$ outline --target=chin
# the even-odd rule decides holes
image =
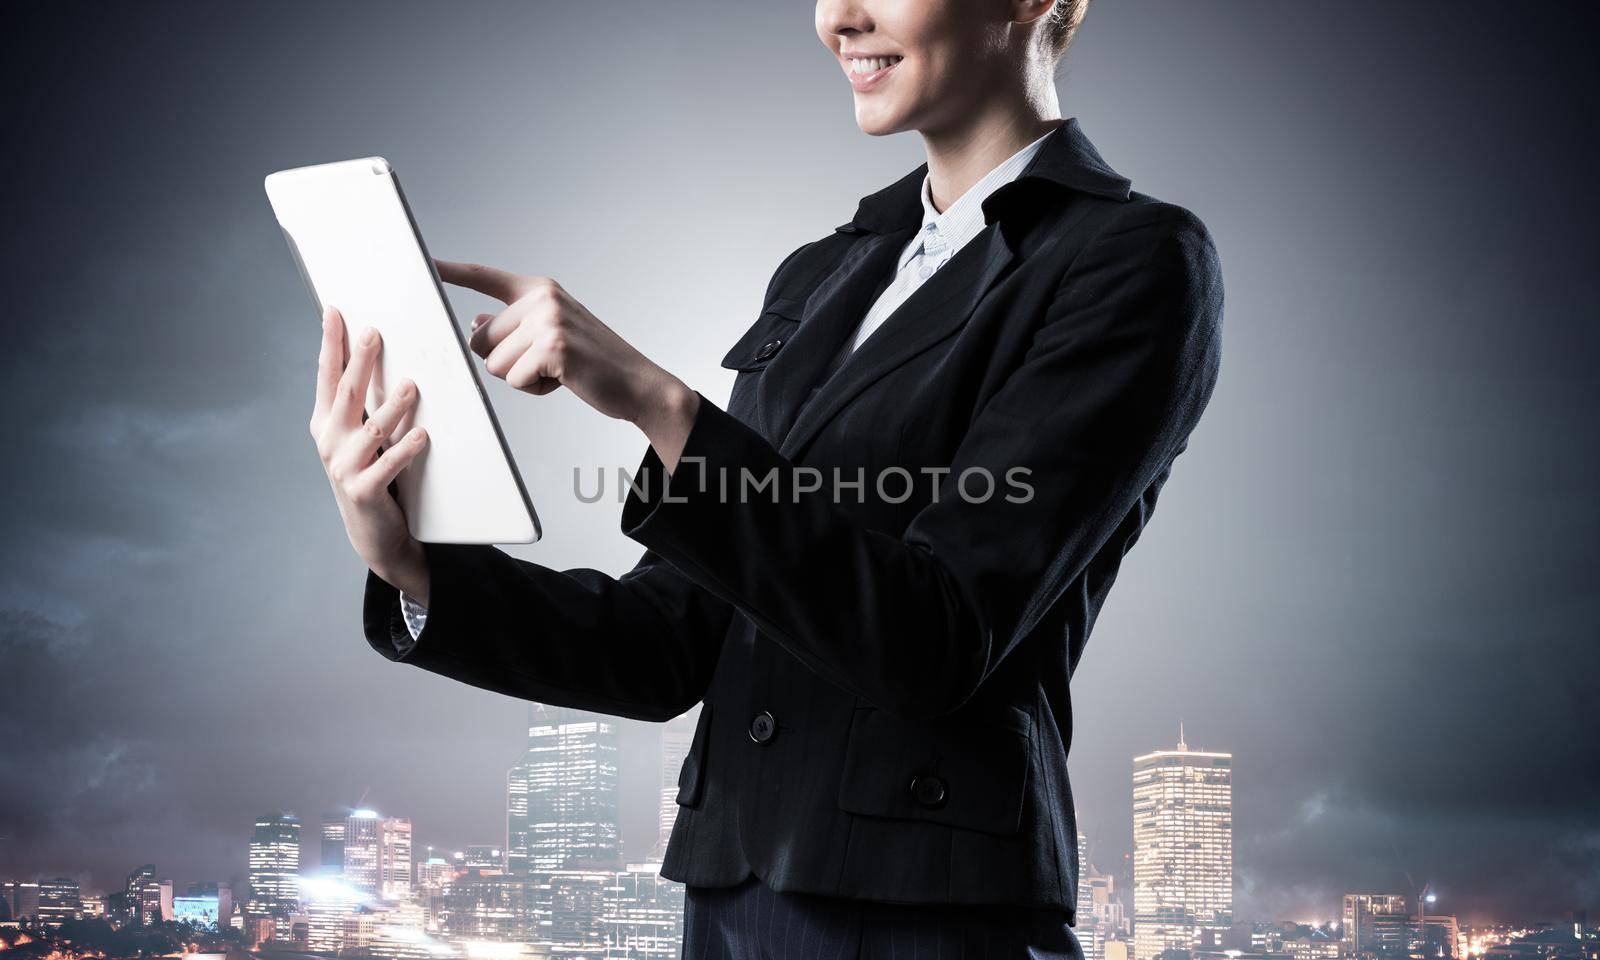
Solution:
[[[901,117],[901,111],[887,110],[876,104],[864,105],[858,103],[855,113],[856,123],[863,133],[873,136],[885,136],[907,129]]]

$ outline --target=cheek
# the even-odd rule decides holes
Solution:
[[[959,70],[954,68],[950,59],[939,52],[930,52],[918,57],[914,63],[907,61],[904,65],[911,67],[905,76],[903,88],[908,100],[932,106],[958,98],[964,82]]]

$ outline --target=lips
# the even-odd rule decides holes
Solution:
[[[845,59],[846,71],[854,91],[859,93],[871,90],[885,79],[904,58],[899,55],[888,54],[880,56],[852,56]]]

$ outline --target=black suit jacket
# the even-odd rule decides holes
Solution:
[[[395,589],[369,573],[364,610],[366,638],[382,655],[513,697],[663,721],[705,701],[676,797],[681,806],[661,873],[695,885],[732,885],[754,872],[775,889],[900,902],[1002,902],[1074,911],[1077,833],[1066,767],[1072,722],[1069,680],[1123,556],[1135,542],[1218,377],[1222,291],[1215,249],[1203,225],[1185,209],[1131,191],[1070,120],[1052,134],[1022,174],[984,200],[986,227],[908,299],[861,347],[820,380],[894,268],[896,254],[919,227],[922,167],[861,201],[851,222],[789,254],[770,281],[759,315],[722,361],[738,373],[726,411],[704,398],[670,482],[653,450],[647,451],[623,508],[622,531],[648,549],[634,569],[617,578],[590,569],[552,570],[485,546],[425,544],[431,575],[427,626],[410,648]]]

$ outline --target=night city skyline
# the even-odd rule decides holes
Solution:
[[[287,809],[267,809],[252,818],[259,836],[262,819],[278,817],[297,822],[298,875],[306,879],[330,875],[344,878],[351,868],[349,859],[329,870],[327,827],[329,817],[339,814],[352,820],[400,818],[405,822],[408,877],[431,859],[459,865],[473,862],[473,852],[492,849],[497,868],[510,874],[571,869],[573,864],[621,870],[659,864],[660,843],[645,857],[623,856],[621,840],[631,850],[642,849],[640,838],[611,836],[610,842],[596,851],[591,840],[572,840],[574,828],[570,825],[547,836],[544,856],[531,852],[527,835],[529,782],[543,780],[546,796],[563,794],[562,802],[550,808],[552,818],[572,820],[575,811],[590,811],[577,819],[594,826],[593,772],[582,774],[580,781],[554,767],[544,778],[527,768],[529,762],[553,763],[534,759],[535,730],[547,738],[567,724],[577,723],[584,731],[597,726],[605,743],[615,743],[616,718],[530,703],[529,710],[530,752],[512,766],[501,808],[502,834],[491,837],[456,838],[450,843],[424,843],[412,837],[412,825],[420,820],[401,798],[387,802],[362,797],[348,807],[332,801],[310,815]],[[1270,924],[1290,922],[1321,928],[1339,922],[1340,902],[1328,903],[1323,911],[1281,916],[1260,916],[1231,911],[1234,892],[1232,767],[1233,755],[1217,745],[1191,747],[1181,727],[1175,745],[1156,745],[1141,756],[1130,758],[1136,833],[1141,792],[1147,797],[1160,797],[1160,783],[1141,773],[1193,757],[1208,767],[1220,764],[1228,771],[1228,787],[1222,819],[1227,839],[1228,858],[1222,895],[1227,899],[1222,930],[1233,924]],[[1138,922],[1132,892],[1137,883],[1134,866],[1142,855],[1137,834],[1133,839],[1134,852],[1114,862],[1097,859],[1080,833],[1080,868],[1089,876],[1110,878],[1111,895],[1136,931]],[[1391,877],[1356,886],[1341,895],[1385,893],[1404,897],[1409,911],[1425,893],[1431,910],[1444,910],[1448,905],[1440,896],[1461,881],[1451,878],[1416,878],[1401,864],[1402,884]],[[1587,908],[1576,904],[1551,904],[1543,915],[1513,916],[1480,913],[1460,917],[1463,924],[1487,926],[1521,923],[1558,923]],[[251,889],[251,871],[242,863],[230,876],[174,877],[158,867],[157,874],[174,885],[224,882],[237,891]],[[674,808],[669,790],[652,798],[659,806],[659,821],[652,823],[652,839],[660,841],[670,829]],[[611,794],[613,827],[620,827],[621,800],[626,790],[613,777],[604,788]],[[46,868],[35,872],[38,876],[0,874],[0,881],[56,879],[59,875]],[[663,754],[658,743],[657,766],[675,767],[681,758]],[[681,718],[661,727],[663,734],[683,724]],[[1099,819],[1080,809],[1080,819],[1092,823]],[[574,804],[570,796],[580,792],[591,798]],[[1088,895],[1086,882],[1080,890],[1080,905]],[[94,884],[81,882],[86,894],[95,890]],[[1152,869],[1161,870],[1159,861],[1152,861]],[[692,730],[693,711],[687,716]],[[1088,960],[1099,960],[1091,951]],[[1186,835],[1186,847],[1194,840]],[[377,890],[375,878],[368,884]],[[572,762],[568,753],[562,762]]]

